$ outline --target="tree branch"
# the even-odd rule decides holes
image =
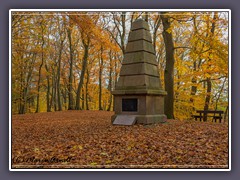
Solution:
[[[189,49],[193,49],[190,47],[184,46],[180,46],[178,47],[174,47],[174,49],[184,48]]]

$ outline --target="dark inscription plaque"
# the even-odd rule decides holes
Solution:
[[[122,99],[122,111],[128,111],[132,112],[137,111],[137,99]]]

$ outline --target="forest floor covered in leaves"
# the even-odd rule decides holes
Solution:
[[[228,168],[228,125],[224,124],[208,122],[185,121],[169,120],[165,123],[152,125],[114,126],[111,123],[111,116],[114,112],[98,111],[63,111],[59,112],[41,113],[12,116],[12,168]]]

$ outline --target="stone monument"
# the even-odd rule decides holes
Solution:
[[[115,113],[112,117],[112,123],[118,125],[132,125],[136,123],[141,124],[148,124],[164,122],[166,121],[166,117],[164,114],[164,97],[167,93],[163,90],[161,86],[157,62],[154,48],[152,44],[151,34],[150,33],[148,23],[141,19],[139,19],[132,23],[131,31],[130,31],[122,65],[120,72],[120,76],[114,90],[111,92],[114,96],[114,109]]]

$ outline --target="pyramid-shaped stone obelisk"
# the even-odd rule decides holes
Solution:
[[[124,56],[119,78],[116,84],[115,89],[112,93],[114,96],[114,107],[115,115],[112,116],[112,120],[113,124],[126,125],[131,125],[135,123],[149,124],[154,123],[164,122],[166,120],[166,116],[164,114],[164,97],[166,94],[166,92],[162,90],[156,58],[155,51],[153,46],[148,24],[147,22],[141,19],[139,19],[132,23],[131,30],[129,34],[128,42]]]

